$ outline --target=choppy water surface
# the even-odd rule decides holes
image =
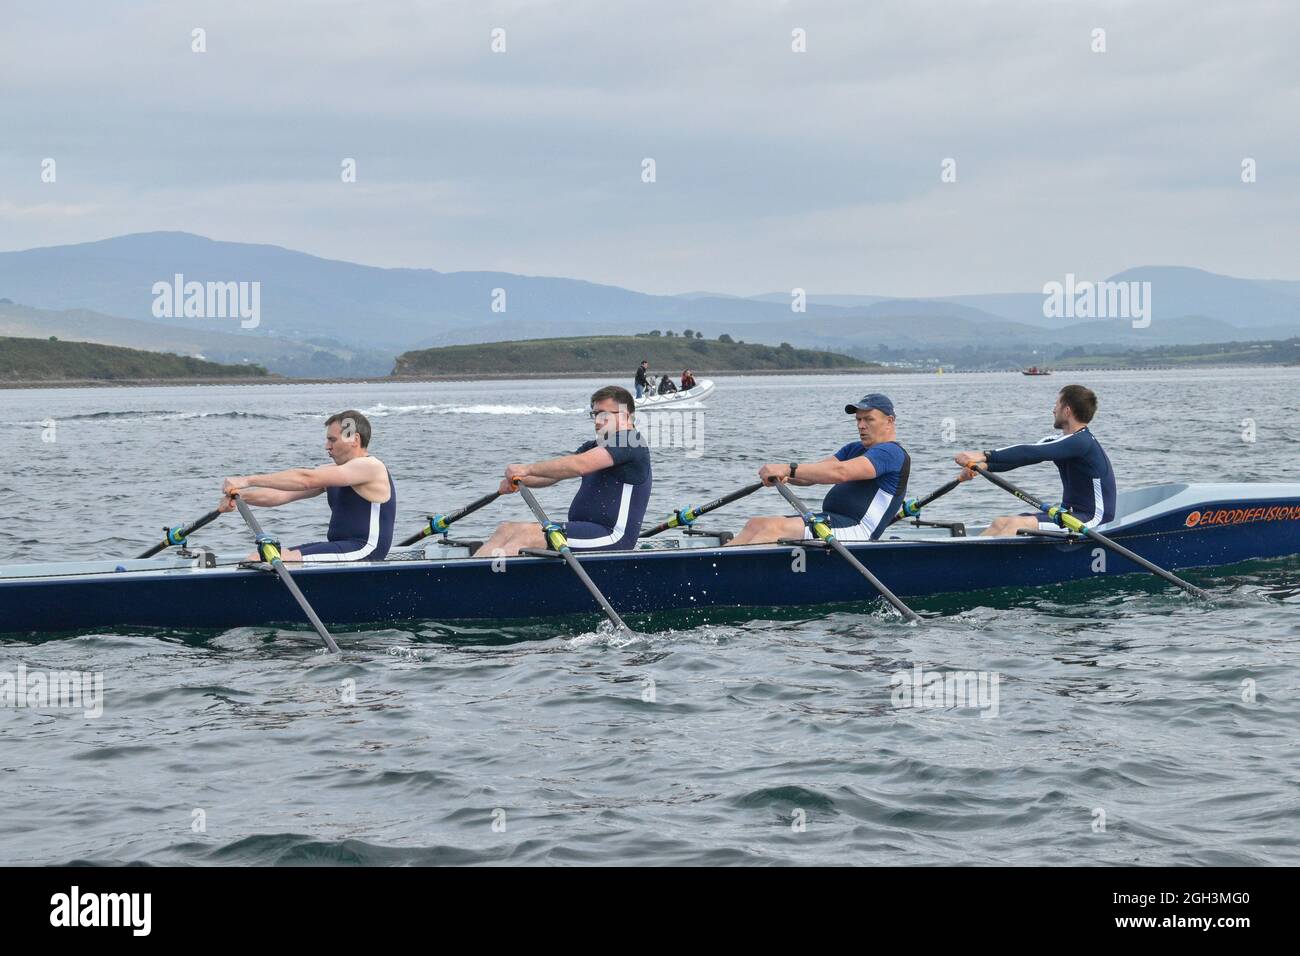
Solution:
[[[307,863],[1297,863],[1300,563],[1282,561],[1199,578],[1220,600],[1207,608],[1154,585],[1010,592],[918,605],[940,616],[910,628],[872,608],[782,614],[782,619],[731,620],[626,639],[544,622],[473,630],[440,622],[340,634],[344,660],[324,659],[308,631],[251,627],[223,633],[122,631],[40,641],[0,639],[0,671],[76,669],[104,674],[104,714],[92,720],[70,711],[0,708],[0,862]],[[214,504],[222,476],[323,461],[321,419],[349,405],[373,416],[376,452],[398,481],[401,528],[414,531],[426,509],[448,510],[494,488],[502,463],[568,452],[589,435],[584,399],[599,382],[551,382],[0,391],[11,446],[0,479],[0,561],[115,556],[138,552],[159,526],[198,516]],[[895,401],[918,495],[948,479],[952,452],[1048,434],[1053,395],[1065,377],[951,376],[725,378],[707,408],[698,458],[677,447],[655,450],[655,514],[738,487],[761,461],[819,457],[855,436],[843,402],[882,387]],[[1300,480],[1300,370],[1090,373],[1103,405],[1095,426],[1125,486],[1168,480]],[[890,676],[915,667],[989,672],[999,677],[996,710],[894,707]],[[972,521],[1019,506],[993,487],[967,485],[945,499],[934,515]],[[264,523],[288,541],[323,528],[322,501],[264,513]],[[203,534],[203,543],[224,551],[248,545],[242,523],[229,516]],[[778,504],[762,492],[709,522],[729,528]],[[527,513],[514,499],[467,521],[471,532]],[[1047,465],[1018,475],[1025,486],[1051,496],[1055,472]],[[540,499],[561,512],[568,495],[551,488]]]

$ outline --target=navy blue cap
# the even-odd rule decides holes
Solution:
[[[892,401],[885,395],[881,393],[869,393],[857,402],[845,405],[845,412],[849,414],[875,409],[890,417],[895,417],[895,411]]]

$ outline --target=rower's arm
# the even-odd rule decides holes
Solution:
[[[585,475],[614,465],[614,458],[605,448],[595,447],[587,450],[553,459],[527,464],[511,464],[507,466],[499,491],[504,494],[513,493],[516,489],[513,483],[517,481],[531,488],[547,487],[560,481]]]
[[[286,491],[267,488],[249,488],[240,492],[240,497],[250,505],[260,507],[276,507],[294,501],[312,497],[319,495],[323,489],[319,488],[294,491]]]
[[[377,460],[368,456],[351,460],[341,465],[329,464],[310,469],[298,468],[271,473],[227,479],[227,483],[238,489],[257,488],[288,492],[310,491],[315,494],[329,487],[354,487],[375,481],[382,472],[382,467]]]
[[[797,485],[835,484],[847,481],[868,480],[876,477],[877,473],[874,464],[864,455],[843,462],[833,455],[818,461],[799,463],[793,483]]]
[[[1062,437],[1054,436],[1033,444],[1014,445],[988,451],[984,453],[985,464],[990,472],[998,472],[1010,470],[1027,465],[1050,461],[1061,461],[1082,456],[1086,450],[1086,439],[1080,436],[1079,431]]]
[[[615,461],[609,451],[603,447],[596,447],[583,452],[572,454],[549,460],[534,463],[528,466],[528,473],[530,477],[550,479],[549,483],[587,475],[613,466]]]

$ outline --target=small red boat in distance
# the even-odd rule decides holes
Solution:
[[[1022,374],[1028,376],[1046,376],[1052,374],[1050,370],[1044,368],[1040,368],[1036,366],[1032,366],[1022,370]]]

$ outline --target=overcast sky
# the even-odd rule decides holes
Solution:
[[[1067,272],[1093,279],[1139,264],[1187,265],[1247,277],[1300,279],[1300,56],[1300,5],[1288,2],[865,2],[861,0],[613,0],[414,2],[311,0],[95,3],[6,4],[0,40],[0,250],[77,242],[148,230],[183,230],[225,240],[265,242],[364,264],[563,275],[664,294],[703,289],[744,295],[802,287],[812,292],[917,295],[1036,290]],[[344,157],[357,159],[358,182],[339,181]],[[1257,160],[1258,183],[1240,182],[1244,157]],[[191,53],[193,28],[206,29],[207,53]],[[940,182],[941,162],[956,159],[957,183]],[[657,161],[657,183],[641,182],[643,158]],[[56,160],[57,182],[41,183],[41,161]],[[506,53],[490,51],[492,29],[506,30]],[[791,52],[793,29],[807,31],[807,53]],[[1106,53],[1092,53],[1093,29],[1105,29]]]

